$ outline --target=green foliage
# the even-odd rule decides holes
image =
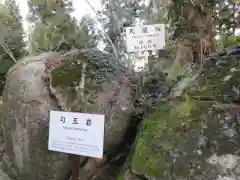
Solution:
[[[56,12],[61,12],[62,14],[71,12],[73,11],[72,7],[72,3],[71,0],[28,0],[29,11],[30,11],[29,15],[28,17],[30,22],[34,22],[39,20],[43,23],[47,23],[47,19],[49,19],[52,17],[54,17]]]
[[[229,36],[234,35],[236,28],[238,23],[236,18],[235,17],[239,8],[237,3],[232,0],[218,0],[218,5],[217,28],[219,31],[219,33],[223,33],[226,35],[224,36]]]
[[[47,0],[43,1],[33,0],[29,0],[28,2],[30,10],[29,20],[35,23],[29,37],[30,45],[30,53],[36,53],[48,51],[59,51],[64,50],[64,51],[74,48],[82,48],[88,45],[89,38],[88,31],[83,29],[78,23],[76,19],[72,18],[69,13],[71,12],[72,8],[70,1],[59,1]],[[90,44],[93,46],[96,44]]]
[[[83,16],[80,23],[81,31],[82,31],[87,34],[88,39],[85,41],[83,42],[88,42],[85,45],[85,47],[90,47],[88,48],[96,47],[97,45],[97,41],[98,41],[102,38],[101,36],[101,32],[99,32],[99,31],[96,27],[96,23],[94,19],[90,16],[88,15],[84,15],[86,16]]]
[[[56,51],[64,50],[68,50],[72,48],[72,47],[79,48],[83,48],[85,44],[89,39],[88,35],[84,30],[83,32],[77,24],[76,20],[72,20],[70,16],[60,17],[63,15],[59,14],[46,25],[39,22],[35,23],[35,27],[31,33],[30,41],[31,45],[31,50],[33,53],[38,52],[43,52],[51,50]]]
[[[224,34],[224,36],[230,36],[234,35],[238,23],[235,16],[238,9],[237,3],[230,0],[194,0],[196,1],[188,0],[171,0],[169,4],[168,11],[168,19],[171,26],[170,31],[173,39],[178,39],[182,46],[190,47],[192,52],[192,60],[194,63],[201,64],[203,57],[208,55],[216,51],[216,47],[215,36],[220,34],[220,32]]]
[[[126,60],[125,51],[126,47],[125,46],[125,41],[123,33],[124,33],[124,28],[127,27],[134,26],[140,18],[144,24],[144,20],[147,24],[146,19],[147,19],[149,14],[150,14],[150,10],[152,6],[150,2],[148,6],[147,3],[142,0],[134,0],[130,1],[126,0],[120,0],[118,1],[103,1],[103,10],[101,15],[99,19],[102,24],[105,31],[108,35],[113,43],[116,47],[117,48],[119,57],[124,61]],[[107,39],[103,39],[106,45],[105,51],[112,53],[113,52],[112,47],[112,46],[108,41]],[[125,63],[127,62],[122,62]]]
[[[19,9],[15,1],[13,0],[9,0],[4,3],[5,4],[0,4],[0,30],[1,28],[0,42],[0,91],[2,90],[4,83],[5,79],[5,75],[10,67],[14,64],[14,61],[19,59],[26,54],[25,47],[25,43],[23,39],[24,35],[24,31],[21,22],[22,20]]]
[[[202,1],[198,0],[194,1],[188,0],[171,0],[168,7],[168,19],[171,24],[172,30],[171,28],[173,35],[174,33],[174,37],[178,37],[187,35],[190,33],[195,33],[195,36],[196,35],[198,28],[195,21],[199,21],[201,16],[204,18],[205,14],[210,12],[216,4],[216,1],[212,0],[204,0]],[[205,24],[199,25],[201,24],[198,25],[203,27],[201,28],[206,28]]]
[[[220,51],[225,48],[236,45],[240,44],[240,37],[238,36],[233,36],[235,35],[229,36],[225,36],[222,32],[220,35],[220,38],[218,42],[218,48]]]
[[[1,32],[1,37],[0,39],[2,43],[1,44],[5,42],[15,59],[19,59],[21,57],[25,54],[25,43],[23,39],[24,31],[21,23],[22,19],[20,15],[19,9],[14,0],[9,0],[5,2],[5,4],[0,5],[1,26],[2,34]],[[2,53],[1,54],[5,52],[6,53],[4,49],[2,47],[0,51]]]
[[[68,56],[67,57],[74,60],[72,61],[76,63],[74,63],[67,67],[68,69],[70,68],[71,69],[70,73],[75,72],[76,72],[77,76],[78,76],[75,80],[80,77],[77,75],[81,75],[81,64],[77,62],[80,61],[78,60],[85,61],[86,64],[87,62],[87,74],[86,76],[94,80],[96,84],[100,85],[105,82],[109,80],[116,74],[117,70],[125,71],[127,69],[123,66],[119,65],[115,57],[108,53],[106,53],[94,48],[89,48],[84,50],[84,52],[78,51],[78,50],[70,52]],[[52,72],[57,74],[60,73],[57,77],[59,78],[60,82],[56,83],[58,84],[59,83],[63,84],[64,82],[63,80],[66,72],[57,72],[57,70],[56,70]],[[67,76],[65,77],[69,78],[71,77]],[[70,78],[74,79],[73,77]]]
[[[21,17],[19,8],[16,3],[15,0],[8,0],[7,2],[6,0],[6,5],[8,8],[10,17],[11,17],[5,25],[5,27],[9,28],[9,35],[6,39],[9,49],[11,50],[15,59],[19,59],[20,58],[24,55],[26,54],[25,47],[25,43],[23,39],[24,35],[24,31],[22,25],[22,17]]]

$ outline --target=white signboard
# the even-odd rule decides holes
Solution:
[[[48,144],[48,149],[54,151],[62,152],[71,154],[80,155],[91,157],[102,158],[103,154],[104,127],[104,115],[91,114],[77,113],[72,112],[50,111],[49,139]]]
[[[141,52],[149,50],[156,50],[163,49],[165,45],[165,39],[164,24],[156,24],[152,25],[147,25],[131,27],[127,27],[126,30],[126,38],[127,52],[136,52],[140,51]]]

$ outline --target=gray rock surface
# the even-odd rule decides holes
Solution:
[[[82,66],[81,63],[81,57],[79,57],[80,60],[67,61],[63,63],[52,71],[51,70],[50,83],[50,90],[57,100],[65,110],[70,111],[78,111],[83,112],[105,114],[105,128],[104,147],[104,151],[108,154],[114,153],[117,149],[119,144],[124,140],[124,136],[130,125],[129,116],[132,110],[133,104],[131,101],[131,89],[128,85],[128,79],[123,75],[113,76],[111,82],[104,84],[102,84],[101,88],[96,88],[93,81],[86,81],[85,86],[85,90],[88,92],[85,92],[83,97],[79,99],[80,90],[78,88],[78,84],[80,83],[81,71]],[[82,98],[86,98],[88,100],[83,101]],[[87,101],[91,98],[91,102]],[[88,71],[88,76],[90,73]]]
[[[239,104],[240,94],[240,46],[236,47],[212,56],[205,60],[202,68],[195,77],[194,81],[186,86],[182,92],[182,98],[176,98],[172,97],[168,102],[161,102],[154,108],[156,108],[149,117],[142,121],[136,140],[136,144],[134,145],[121,174],[119,175],[118,180],[135,180],[135,177],[130,177],[129,172],[145,180],[228,180],[240,180],[240,108]]]
[[[75,111],[79,112],[98,113],[106,115],[105,123],[104,155],[108,156],[116,153],[120,144],[124,141],[125,134],[129,128],[130,122],[128,118],[133,106],[131,100],[131,90],[127,85],[127,79],[120,75],[96,90],[92,82],[88,82],[88,77],[86,77],[86,89],[94,90],[91,92],[84,92],[84,98],[79,98],[80,92],[78,88],[82,73],[81,71],[82,65],[80,60],[80,64],[73,59],[69,59],[65,61],[64,57],[57,53],[50,52],[41,54],[37,56],[27,57],[16,63],[8,72],[5,86],[3,94],[3,114],[2,127],[4,134],[6,152],[3,163],[3,170],[8,174],[15,179],[34,180],[34,179],[43,180],[47,179],[58,180],[65,180],[70,170],[68,155],[61,153],[48,151],[48,136],[49,110]],[[88,177],[98,178],[100,172],[106,175],[106,164],[105,159],[101,160],[93,158],[80,157],[83,162],[81,172],[89,173]],[[91,98],[91,102],[87,101]]]
[[[50,73],[50,91],[64,110],[69,111],[105,114],[104,147],[104,153],[106,156],[115,154],[118,150],[120,144],[124,142],[125,134],[129,130],[130,124],[129,116],[133,108],[133,104],[131,101],[131,89],[128,85],[128,79],[123,75],[113,76],[110,82],[102,84],[100,88],[95,87],[94,81],[86,81],[85,84],[85,89],[84,96],[78,98],[81,92],[78,86],[81,82],[81,73],[82,63],[81,59],[85,57],[78,57],[78,59],[63,62],[62,64],[54,69]],[[80,178],[83,180],[91,178],[101,178],[97,174],[101,173],[108,178],[107,174],[112,176],[118,172],[114,171],[111,171],[115,173],[107,173],[106,168],[106,159],[101,160],[93,158],[89,158],[88,160],[81,169]],[[88,65],[93,69],[92,65]],[[88,75],[92,74],[88,71]],[[85,156],[80,158],[85,159]],[[88,77],[85,78],[88,80]]]
[[[47,75],[45,69],[46,62],[50,59],[59,59],[59,54],[49,52],[51,53],[45,53],[38,56],[28,57],[20,61],[10,69],[7,75],[6,82],[3,94],[3,113],[2,126],[4,137],[7,157],[12,164],[16,168],[18,175],[17,179],[32,180],[36,179],[41,180],[51,179],[58,180],[65,180],[66,176],[69,171],[69,166],[68,155],[56,152],[52,152],[48,151],[48,135],[49,113],[50,110],[57,110],[59,109],[55,99],[51,96],[48,85],[44,79]],[[8,167],[8,165],[3,165],[3,167]]]
[[[0,169],[0,180],[11,180],[5,172],[4,174],[4,171]]]

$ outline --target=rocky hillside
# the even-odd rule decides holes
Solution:
[[[239,102],[240,98],[240,46],[237,46],[220,53],[212,56],[206,59],[203,66],[192,83],[188,85],[180,98],[171,98],[172,100],[163,103],[159,103],[153,113],[147,118],[142,121],[133,149],[127,160],[117,180],[170,180],[175,179],[180,180],[214,180],[236,180],[240,179],[240,110]]]
[[[92,54],[85,51],[73,51],[64,55],[51,52],[32,57],[26,57],[10,69],[7,75],[3,96],[3,117],[1,123],[5,144],[5,151],[3,160],[0,167],[11,180],[47,180],[68,180],[71,174],[69,158],[67,154],[47,151],[49,111],[53,110],[74,111],[96,113],[102,113],[106,115],[104,150],[104,158],[100,159],[81,157],[80,180],[170,180],[174,179],[189,180],[200,179],[210,180],[214,179],[221,180],[240,180],[239,130],[240,124],[239,108],[240,46],[236,46],[220,53],[213,55],[205,60],[203,66],[183,90],[180,96],[176,97],[172,95],[170,86],[162,72],[155,72],[154,78],[144,79],[144,84],[140,84],[139,76],[131,76],[108,55],[101,56],[97,52]],[[136,106],[136,99],[145,99],[141,97],[153,100],[148,106],[140,105]],[[144,119],[138,127],[139,119],[145,112]],[[84,85],[82,77],[86,71]],[[96,56],[102,58],[96,61]],[[112,60],[116,63],[108,63]]]

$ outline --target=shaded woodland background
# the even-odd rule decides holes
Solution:
[[[20,15],[18,6],[14,0],[6,0],[0,7],[1,34],[0,39],[1,44],[0,53],[0,63],[1,87],[3,87],[5,74],[12,65],[23,56],[36,54],[42,52],[52,51],[63,52],[75,48],[98,48],[100,43],[104,43],[104,51],[114,54],[121,63],[126,66],[132,66],[132,62],[138,59],[135,54],[127,54],[125,50],[124,33],[124,27],[133,26],[139,24],[147,24],[162,23],[166,24],[166,48],[151,57],[148,66],[162,66],[170,72],[175,72],[180,69],[189,62],[199,67],[203,58],[211,53],[219,51],[224,48],[239,43],[239,36],[237,36],[240,18],[238,2],[233,0],[172,0],[168,1],[162,0],[135,1],[121,0],[102,0],[103,10],[94,12],[98,15],[94,18],[88,15],[84,16],[80,23],[69,14],[74,10],[70,0],[28,0],[29,11],[28,20],[31,25],[30,32],[24,32],[22,25],[22,18]],[[89,5],[92,5],[89,0]]]
[[[14,0],[6,0],[0,4],[0,76],[1,82],[0,89],[1,93],[4,87],[1,124],[3,137],[0,146],[3,146],[3,158],[0,168],[12,179],[22,179],[31,180],[37,177],[40,180],[46,179],[69,180],[71,172],[67,154],[54,153],[47,151],[48,121],[47,115],[51,109],[93,113],[102,113],[106,115],[104,147],[104,156],[102,160],[84,157],[80,169],[82,179],[128,180],[189,179],[216,179],[221,175],[233,178],[239,178],[240,163],[230,161],[239,158],[239,122],[240,83],[239,79],[240,65],[239,61],[240,43],[240,6],[238,1],[228,0],[101,0],[103,9],[96,11],[90,0],[85,0],[96,16],[85,15],[80,22],[70,15],[74,11],[71,0],[27,0],[29,9],[28,20],[30,27],[29,32],[24,31],[22,25],[23,20],[20,15],[18,6]],[[166,24],[166,45],[164,49],[151,53],[147,63],[141,53],[126,53],[125,34],[125,27],[146,24],[158,24]],[[224,159],[235,166],[228,169],[228,163],[218,164],[210,161],[212,157],[217,158],[216,163]]]

